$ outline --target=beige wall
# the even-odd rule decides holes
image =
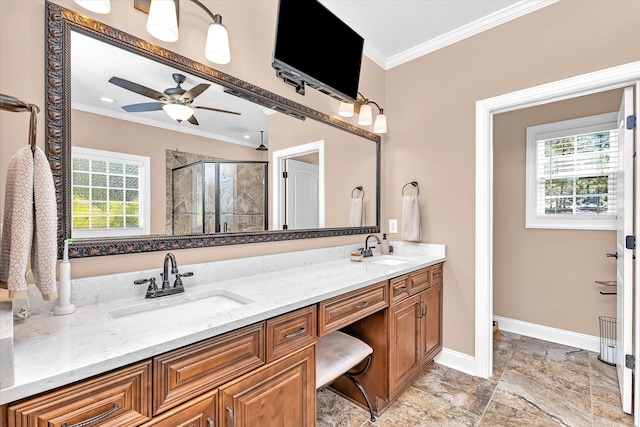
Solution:
[[[474,355],[475,276],[475,101],[609,67],[640,60],[640,2],[623,0],[581,1],[564,0],[540,10],[387,71],[385,109],[388,114],[389,131],[383,142],[383,218],[401,218],[401,188],[407,181],[416,180],[420,183],[420,198],[423,210],[423,237],[425,241],[446,243],[448,260],[445,264],[444,319],[444,347],[470,355]],[[572,316],[572,307],[567,306],[566,316]],[[586,292],[592,285],[585,282]]]
[[[633,0],[602,0],[584,1],[564,0],[538,11],[384,72],[368,59],[364,58],[360,92],[380,104],[388,115],[389,129],[382,142],[382,229],[386,232],[387,218],[401,219],[401,188],[408,181],[419,180],[424,242],[446,243],[448,260],[445,265],[444,322],[444,347],[470,355],[474,355],[475,253],[475,101],[548,82],[634,61],[640,60],[640,2]],[[338,102],[311,89],[303,97],[276,78],[270,66],[276,17],[276,0],[204,0],[212,10],[221,14],[230,31],[232,62],[218,69],[329,114],[337,112]],[[44,32],[43,27],[44,1],[0,0],[0,91],[44,106]],[[361,242],[361,236],[217,248],[184,250],[176,254],[181,264]],[[159,266],[161,254],[148,253],[72,261],[73,276],[77,277]],[[0,184],[3,188],[7,160],[26,140],[28,116],[0,113]],[[181,40],[175,45],[166,44],[167,48],[203,62],[201,37],[207,26],[200,13],[185,7],[181,11]],[[134,11],[129,1],[114,1],[112,14],[97,19],[145,39],[144,16]],[[76,9],[72,0],[58,0],[59,4]],[[44,136],[42,125],[39,130],[39,144],[43,146]]]
[[[616,280],[616,259],[605,257],[606,252],[616,252],[616,231],[604,231],[525,229],[525,199],[526,127],[616,111],[622,98],[622,89],[497,115],[494,122],[494,314],[513,319],[596,336],[599,332],[598,315],[616,316],[616,296],[601,296],[598,291],[612,291],[593,284],[594,280]]]

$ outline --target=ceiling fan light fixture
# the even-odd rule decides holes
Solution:
[[[90,11],[100,14],[107,14],[111,12],[111,7],[110,0],[74,0],[75,3],[84,8]]]
[[[163,109],[167,114],[168,116],[177,121],[183,121],[189,119],[194,113],[193,109],[189,106],[177,103],[170,103],[163,105]]]
[[[352,117],[354,114],[354,106],[352,103],[346,102],[341,102],[339,108],[338,115],[344,117]]]
[[[179,37],[176,5],[174,0],[152,0],[150,5],[146,27],[147,31],[154,37],[160,40],[168,42],[173,42],[177,41]]]
[[[222,23],[222,17],[217,14],[214,17],[214,22],[209,25],[205,47],[205,57],[211,62],[219,64],[226,64],[230,62],[230,51],[228,33],[227,29]]]

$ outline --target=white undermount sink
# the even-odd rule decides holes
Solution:
[[[191,293],[186,289],[185,293],[145,300],[135,304],[111,310],[107,313],[114,319],[125,318],[139,318],[152,316],[165,319],[188,319],[227,311],[254,302],[254,300],[223,289],[214,289],[207,291]]]
[[[381,256],[374,256],[371,262],[375,264],[389,265],[393,266],[403,264],[407,262],[414,261],[416,258],[401,256],[383,255]]]

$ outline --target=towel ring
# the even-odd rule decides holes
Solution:
[[[404,192],[405,188],[409,185],[415,186],[417,190],[417,194],[415,195],[419,195],[419,188],[418,183],[417,181],[413,181],[404,185],[402,189],[402,194],[404,197]]]
[[[351,196],[353,198],[354,193],[357,189],[358,190],[362,192],[362,198],[364,198],[364,191],[362,186],[356,186],[352,191]]]

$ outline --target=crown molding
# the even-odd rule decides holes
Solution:
[[[365,45],[365,49],[364,53],[373,61],[380,65],[384,70],[388,70],[417,58],[445,47],[515,19],[553,4],[561,0],[522,0],[520,2],[468,24],[450,32],[421,44],[405,51],[385,59],[379,52]]]

